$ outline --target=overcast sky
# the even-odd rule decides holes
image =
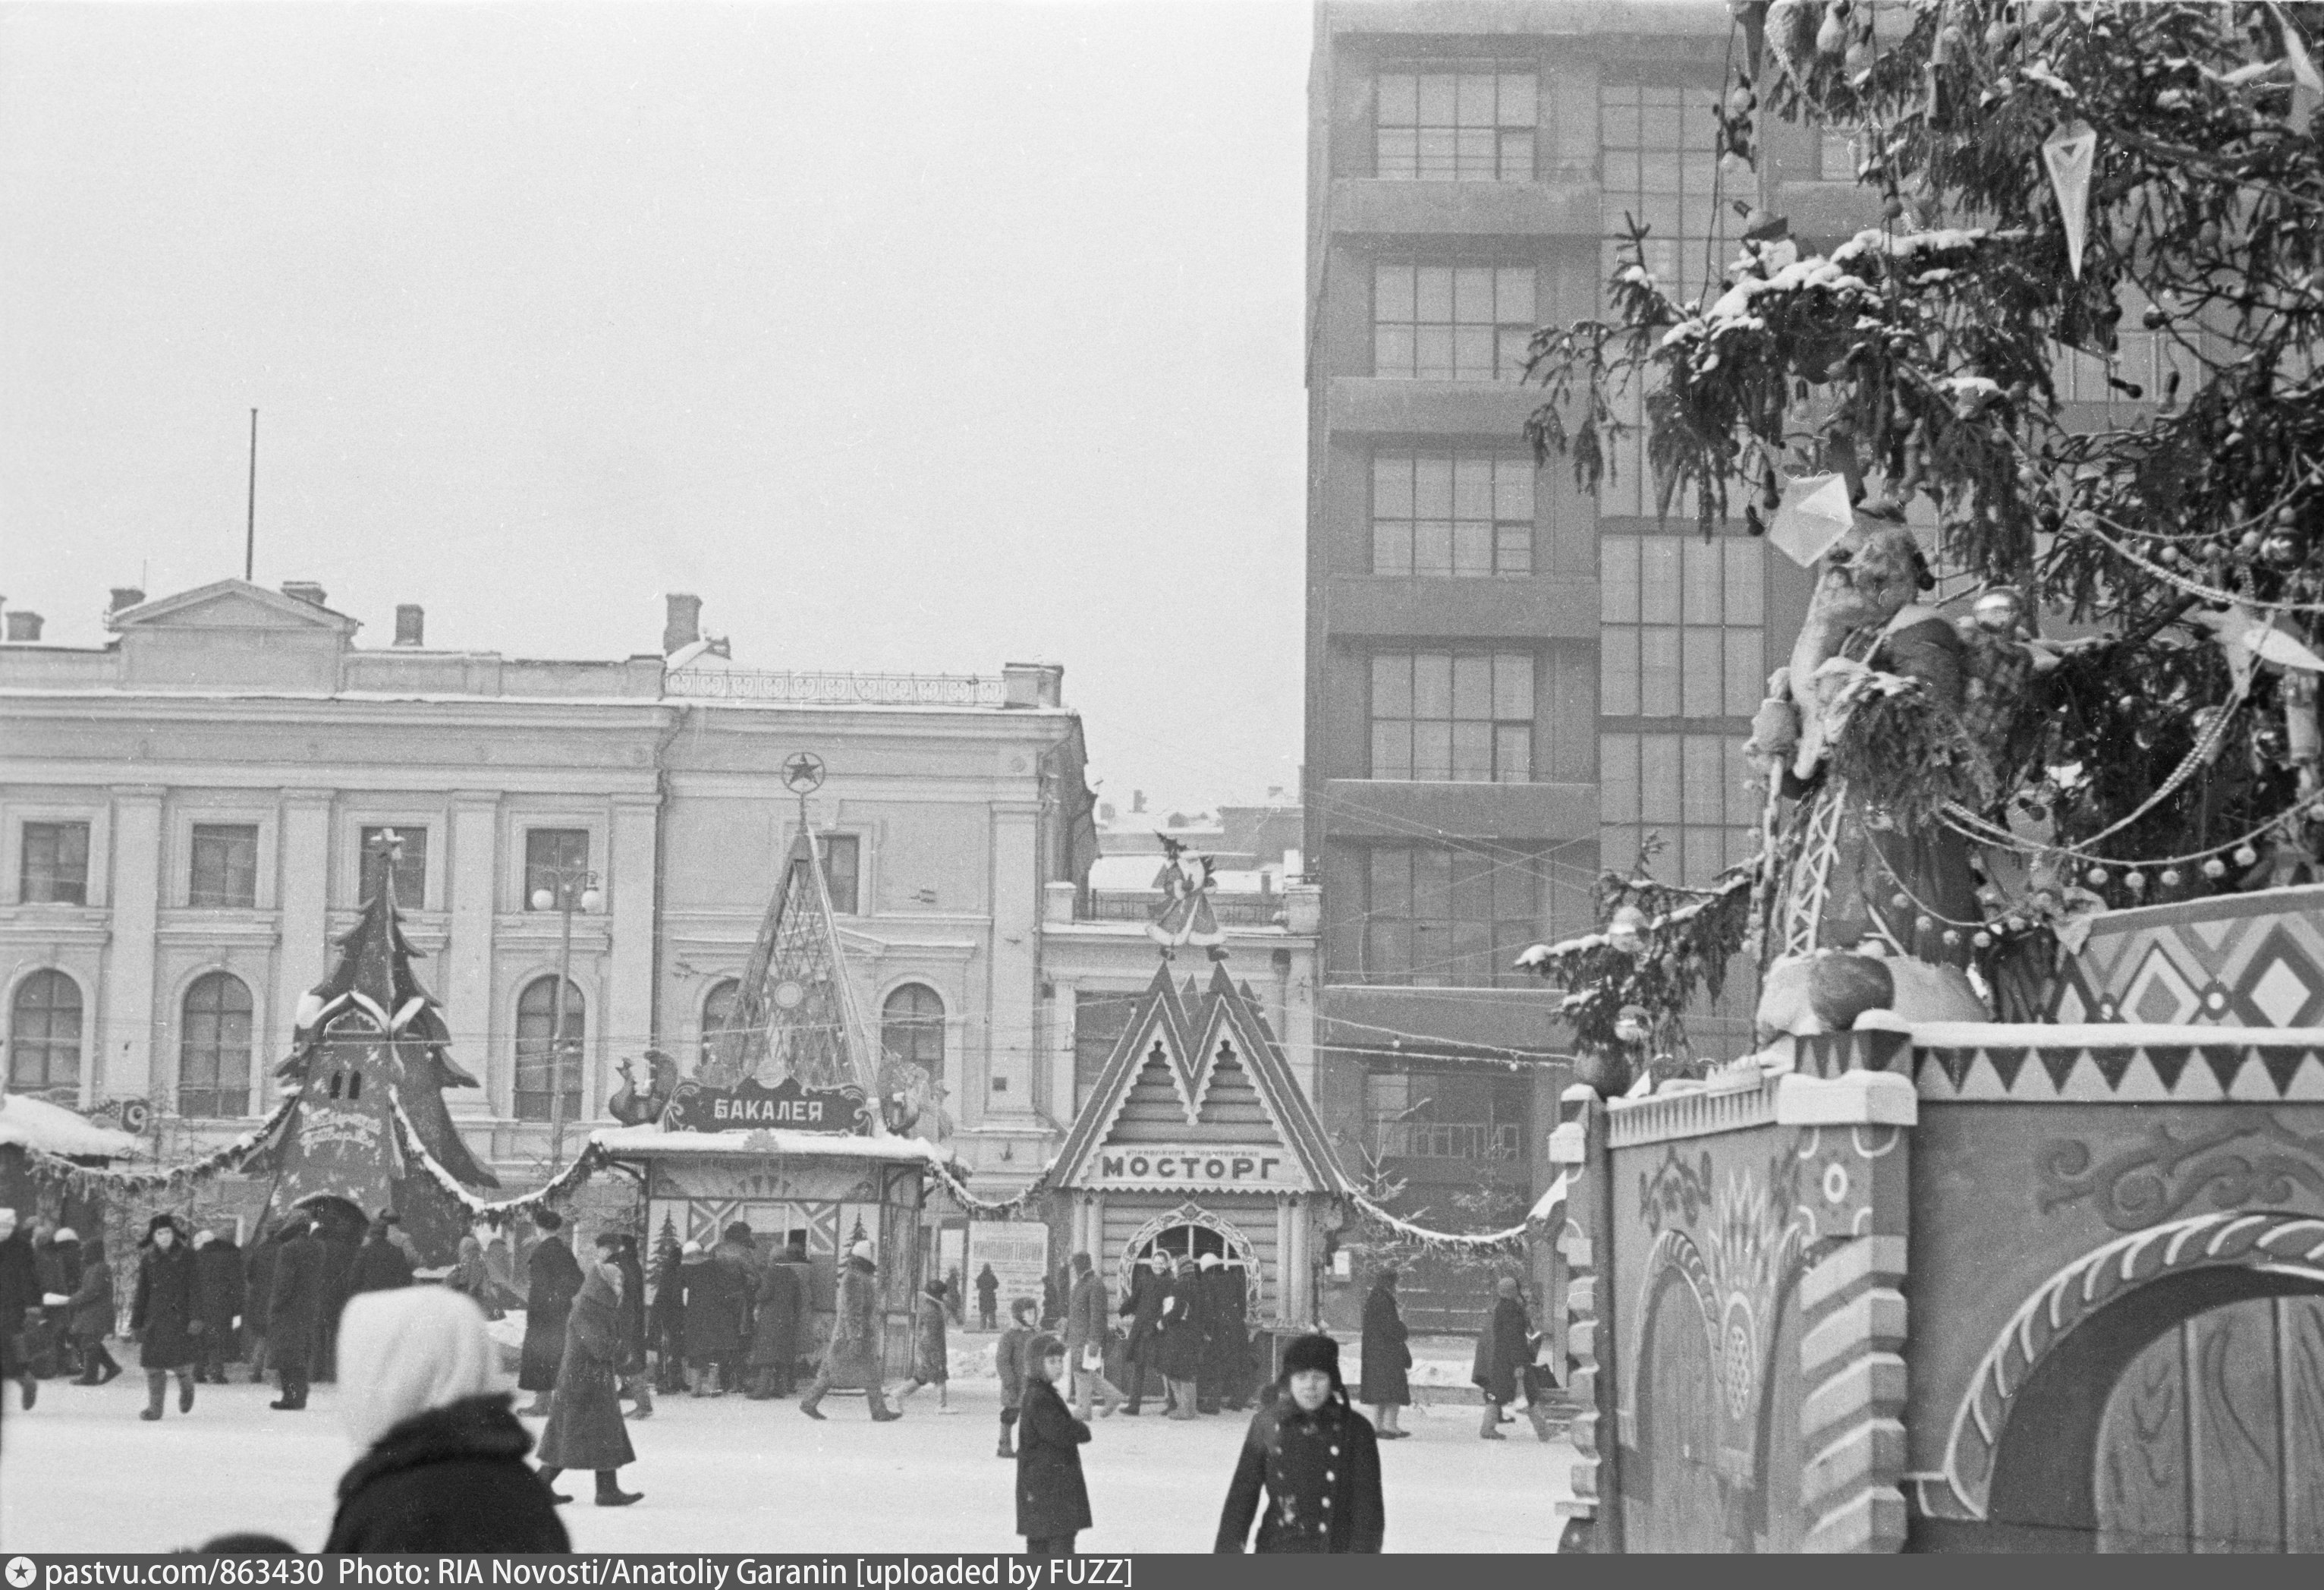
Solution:
[[[1300,356],[1307,5],[1296,0],[1019,5],[32,5],[0,11],[0,596],[48,615],[50,641],[98,644],[106,587],[175,591],[241,572],[248,411],[260,408],[256,578],[316,580],[383,646],[399,601],[425,605],[429,644],[532,656],[611,657],[658,649],[665,590],[693,590],[747,666],[996,673],[1004,660],[1062,661],[1104,799],[1205,804],[1294,784],[1300,754],[1304,414]]]

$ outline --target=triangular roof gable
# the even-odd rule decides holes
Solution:
[[[1310,1101],[1298,1084],[1249,985],[1238,985],[1222,965],[1214,967],[1209,989],[1198,994],[1190,980],[1183,993],[1171,980],[1169,964],[1165,961],[1141,995],[1056,1158],[1051,1175],[1054,1185],[1074,1186],[1092,1155],[1109,1140],[1126,1099],[1156,1045],[1162,1047],[1189,1123],[1199,1121],[1222,1040],[1231,1041],[1237,1061],[1247,1074],[1284,1146],[1296,1156],[1314,1189],[1337,1195],[1351,1188]]]
[[[358,619],[237,578],[227,578],[171,596],[157,598],[107,615],[106,627],[116,632],[143,628],[174,628],[199,612],[211,611],[217,616],[247,615],[245,621],[235,627],[321,630],[351,636],[361,626]]]

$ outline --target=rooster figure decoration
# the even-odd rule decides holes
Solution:
[[[1185,858],[1185,846],[1166,836],[1161,838],[1167,861],[1157,881],[1164,895],[1161,907],[1146,931],[1161,948],[1163,957],[1169,960],[1176,948],[1192,944],[1205,948],[1213,960],[1224,960],[1223,936],[1209,897],[1213,880],[1213,862],[1208,856],[1193,858],[1198,872],[1190,870]]]

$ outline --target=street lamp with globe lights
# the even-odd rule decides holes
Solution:
[[[551,1113],[550,1162],[552,1173],[561,1167],[564,1149],[567,1050],[565,1026],[567,991],[572,987],[570,976],[573,920],[576,911],[595,914],[603,908],[603,897],[595,874],[581,869],[558,869],[547,874],[551,885],[535,888],[529,898],[534,911],[558,911],[561,920],[558,984],[552,1007],[552,1028],[549,1043]]]

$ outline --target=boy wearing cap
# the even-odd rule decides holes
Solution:
[[[1027,1348],[1021,1441],[1018,1451],[1017,1531],[1027,1539],[1027,1556],[1050,1558],[1073,1556],[1074,1535],[1093,1525],[1077,1447],[1092,1438],[1088,1424],[1072,1415],[1056,1384],[1066,1373],[1066,1348],[1060,1337],[1046,1333],[1035,1337]]]

